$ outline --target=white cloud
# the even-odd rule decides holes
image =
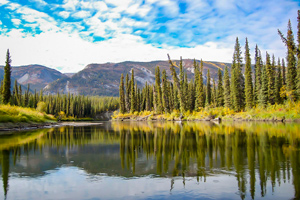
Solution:
[[[57,14],[65,19],[69,17],[70,16],[70,12],[64,11],[62,11]]]
[[[10,20],[14,23],[13,24],[17,26],[21,24],[21,20],[19,19],[12,19]]]
[[[77,12],[73,14],[72,13],[72,17],[77,18],[87,18],[91,15],[90,12],[86,11],[81,11]]]
[[[5,5],[9,3],[9,1],[5,0],[1,0],[0,5],[0,6]]]
[[[0,19],[0,25],[2,25],[2,21]]]
[[[7,7],[5,7],[11,10],[16,10],[16,9],[21,7],[19,4],[15,3],[7,3]],[[0,5],[1,5],[1,4],[0,3]]]
[[[67,10],[70,11],[74,11],[76,10],[76,6],[78,6],[79,2],[78,0],[64,0],[63,4],[64,3],[62,7]]]

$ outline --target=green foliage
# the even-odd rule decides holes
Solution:
[[[206,91],[206,101],[205,106],[209,106],[211,102],[211,90],[210,77],[210,73],[208,68],[207,74],[207,78]]]
[[[120,83],[119,90],[120,106],[120,111],[121,113],[125,113],[125,98],[124,83],[124,78],[123,74],[121,74]]]
[[[253,105],[253,92],[252,77],[251,60],[250,55],[250,51],[247,38],[246,37],[245,52],[245,99],[246,107],[247,109],[251,109]]]
[[[47,111],[47,106],[45,102],[41,101],[37,104],[37,106],[36,110],[39,112],[44,113]]]
[[[2,100],[4,104],[7,104],[9,102],[11,95],[11,89],[10,91],[11,83],[11,59],[9,50],[7,50],[6,59],[4,70],[4,72],[3,87],[1,92],[2,94]]]

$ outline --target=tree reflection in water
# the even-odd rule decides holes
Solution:
[[[78,165],[91,174],[104,173],[111,175],[102,168],[106,161],[110,164],[107,168],[114,168],[114,175],[125,176],[142,176],[154,173],[162,177],[169,177],[171,181],[171,191],[174,183],[174,177],[181,177],[185,185],[185,177],[196,177],[198,181],[205,182],[207,177],[220,174],[235,175],[240,196],[243,200],[248,191],[253,199],[258,192],[263,198],[267,191],[267,181],[271,182],[272,190],[275,190],[276,182],[279,188],[282,182],[290,182],[294,185],[295,199],[300,198],[300,156],[299,152],[300,128],[299,124],[267,123],[225,123],[219,124],[190,122],[192,123],[152,122],[139,123],[135,122],[113,122],[107,126],[77,127],[65,127],[21,133],[0,137],[0,153],[4,196],[8,194],[10,165],[16,166],[22,156],[38,152],[42,154],[51,149],[66,154],[73,149],[78,158],[85,161]],[[105,159],[95,160],[95,157],[79,156],[84,151],[79,149],[85,149],[98,145],[107,145],[119,149],[119,158],[109,158],[113,155],[106,155]],[[54,155],[52,159],[57,161]],[[256,187],[259,183],[260,189]],[[60,162],[64,164],[65,160]],[[155,166],[151,166],[154,162]],[[151,171],[154,167],[155,171]]]

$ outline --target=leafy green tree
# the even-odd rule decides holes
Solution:
[[[123,113],[121,114],[125,113],[125,98],[124,83],[124,77],[122,72],[120,80],[119,92],[120,104],[120,113]]]
[[[11,95],[11,89],[10,91],[11,83],[11,59],[9,50],[8,48],[6,56],[6,60],[4,70],[3,88],[2,95],[2,99],[4,104],[7,104],[9,102]]]
[[[125,91],[126,89],[125,93],[126,91],[125,96],[125,107],[127,112],[131,111],[130,110],[131,104],[130,98],[131,86],[131,81],[129,81],[129,76],[130,75],[126,74],[125,81]]]
[[[253,88],[252,77],[251,60],[250,55],[250,51],[248,43],[248,39],[246,37],[245,52],[245,99],[246,107],[247,109],[251,109],[253,105]]]

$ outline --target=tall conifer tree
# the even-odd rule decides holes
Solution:
[[[223,86],[222,73],[220,69],[218,69],[218,80],[217,95],[217,106],[220,107],[224,105],[224,90]]]
[[[230,86],[230,81],[229,74],[227,66],[225,67],[224,78],[224,103],[225,107],[230,108],[231,108],[231,101]]]
[[[206,91],[206,107],[210,105],[211,103],[211,91],[210,76],[210,72],[208,68],[207,74],[207,78]]]
[[[125,99],[124,84],[124,77],[122,72],[120,80],[119,92],[120,104],[120,113],[123,113],[121,114],[125,113]]]
[[[10,91],[11,83],[11,59],[9,50],[7,50],[6,59],[4,70],[3,88],[2,95],[2,99],[4,104],[7,104],[9,102],[11,95],[11,89]]]
[[[251,60],[250,55],[250,51],[247,38],[246,37],[245,52],[245,99],[246,107],[247,109],[251,109],[253,105],[253,88],[252,77]]]

